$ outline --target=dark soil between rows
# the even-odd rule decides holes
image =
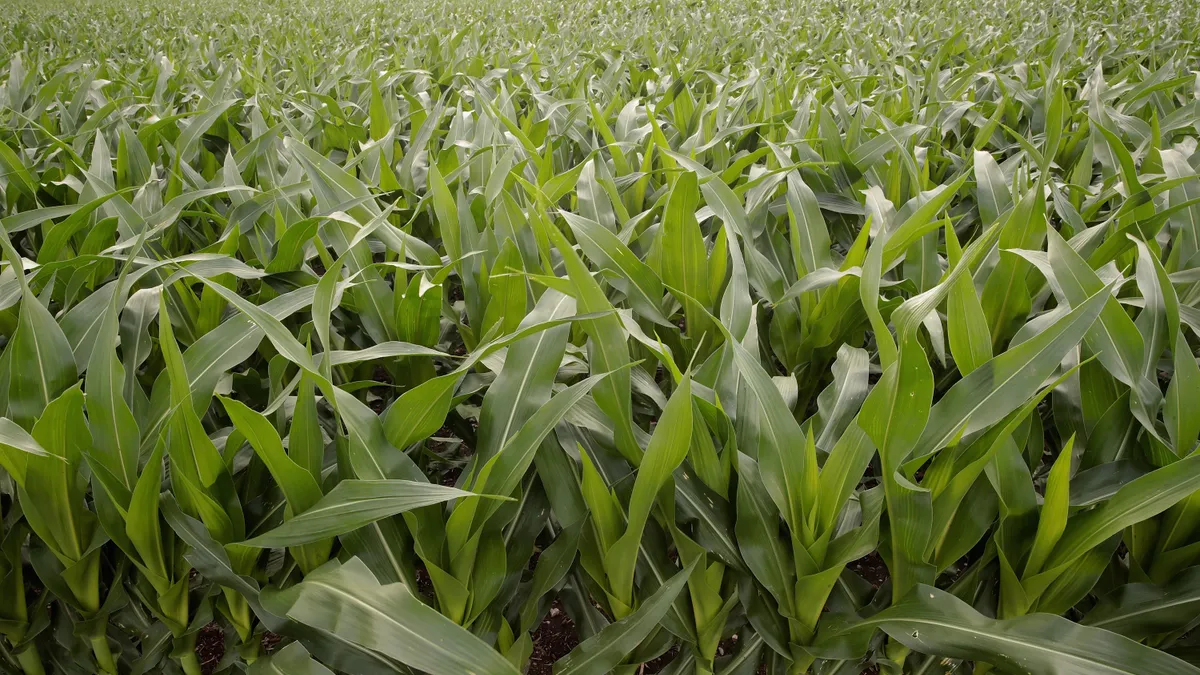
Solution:
[[[563,609],[559,601],[555,600],[542,623],[532,634],[533,646],[528,675],[552,675],[554,662],[569,653],[579,644],[579,637],[574,623]]]
[[[864,557],[849,563],[846,567],[856,573],[878,590],[890,577],[890,573],[884,561],[878,552],[873,552]]]
[[[197,636],[196,651],[203,675],[211,675],[215,672],[224,657],[226,649],[224,629],[214,621],[201,629]],[[276,651],[278,646],[283,641],[283,636],[267,631],[261,638],[262,655],[269,655]]]
[[[225,650],[225,642],[223,629],[217,623],[211,623],[200,630],[196,642],[196,651],[203,675],[211,675],[215,670],[224,656]]]

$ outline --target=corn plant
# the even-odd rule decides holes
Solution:
[[[1193,1],[1125,4],[971,0],[754,2],[288,2],[98,0],[80,7],[50,0],[0,12],[0,672],[26,675],[157,672],[527,674],[1156,673],[1200,673],[1200,459],[1200,272],[1200,12]]]

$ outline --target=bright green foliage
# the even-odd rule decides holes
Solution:
[[[831,0],[533,2],[332,0],[48,0],[0,9],[0,674],[256,673],[627,675],[655,671],[683,675],[911,673],[1200,673],[1200,48],[1197,1]],[[226,656],[203,664],[196,645],[218,626]]]

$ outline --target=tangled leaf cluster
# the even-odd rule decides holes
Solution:
[[[685,0],[393,1],[50,0],[5,8],[0,22],[0,672],[28,675],[177,673],[514,675],[895,673],[1200,674],[1200,235],[1200,9],[1196,2],[977,0]],[[215,657],[198,639],[225,635]]]

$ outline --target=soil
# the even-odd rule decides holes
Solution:
[[[849,563],[847,567],[865,579],[876,589],[880,588],[885,581],[890,578],[890,574],[881,556],[877,552],[873,552],[864,557]]]
[[[439,482],[440,485],[447,487],[455,487],[460,475],[461,475],[462,471],[461,467],[451,467],[443,472]]]
[[[532,634],[533,646],[528,675],[552,675],[554,662],[572,651],[580,642],[574,623],[563,609],[560,603],[556,599],[540,626]]]
[[[212,675],[224,656],[225,652],[225,637],[223,628],[218,624],[214,622],[202,628],[197,637],[196,646],[196,653],[201,666],[201,670],[204,675]],[[261,647],[265,655],[269,655],[275,652],[283,640],[283,636],[269,631],[264,633],[261,639]]]
[[[435,600],[435,590],[431,579],[426,569],[422,564],[418,564],[415,570],[415,574],[417,585],[417,590],[418,594],[430,600]]]
[[[196,645],[196,651],[203,675],[212,675],[225,654],[225,642],[223,629],[216,623],[211,623],[200,630],[197,636]]]
[[[737,648],[739,637],[735,634],[724,639],[719,642],[716,654],[718,658],[733,654],[737,651]]]
[[[268,631],[264,633],[264,634],[261,640],[261,645],[265,654],[270,655],[276,651],[284,636]]]

